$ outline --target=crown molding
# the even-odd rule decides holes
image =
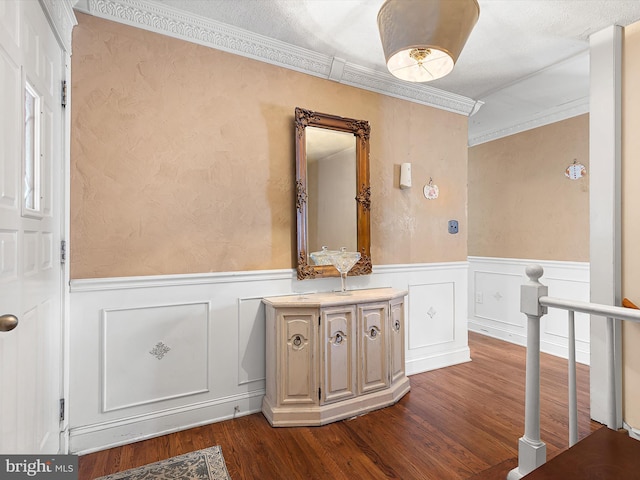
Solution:
[[[71,54],[72,46],[72,33],[73,27],[77,24],[77,20],[73,11],[73,0],[39,0],[41,5],[59,41],[66,52]]]
[[[533,129],[575,117],[584,114],[589,113],[589,97],[585,97],[561,106],[545,110],[537,114],[527,117],[522,121],[515,123],[511,123],[507,126],[487,131],[479,132],[473,132],[471,125],[470,127],[468,145],[470,147]]]
[[[391,74],[363,67],[295,46],[200,16],[189,14],[174,8],[144,0],[79,0],[75,8],[82,12],[113,21],[144,29],[296,71],[386,95],[468,116],[478,108],[479,104],[474,100],[425,85],[405,82],[395,78]]]
[[[477,109],[478,102],[467,97],[440,90],[430,86],[402,81],[397,79],[390,74],[377,71],[353,64],[346,63],[342,77],[339,81],[341,83],[409,101],[468,116]]]

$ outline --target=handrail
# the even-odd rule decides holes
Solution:
[[[624,307],[611,306],[586,302],[581,301],[567,300],[553,297],[543,296],[538,299],[541,305],[548,307],[556,308],[606,317],[636,322],[640,322],[640,310],[636,310]]]
[[[616,380],[614,325],[615,320],[625,320],[640,323],[640,310],[551,297],[547,296],[548,288],[539,282],[544,270],[538,265],[529,265],[525,271],[530,280],[521,286],[521,310],[527,317],[526,379],[525,394],[525,434],[519,439],[518,458],[518,467],[509,472],[507,480],[518,480],[546,462],[546,444],[540,440],[540,318],[547,313],[548,307],[568,310],[569,336],[569,442],[571,446],[577,442],[577,408],[575,372],[575,341],[574,312],[585,313],[606,318],[607,326],[607,365],[609,372],[609,404],[613,406],[608,424],[609,428],[616,428],[616,418],[615,403],[617,389]]]

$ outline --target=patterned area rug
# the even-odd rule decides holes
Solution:
[[[196,451],[132,469],[101,477],[95,480],[188,480],[194,479],[211,480],[231,480],[219,445],[202,450]]]

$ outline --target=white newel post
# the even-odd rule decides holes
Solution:
[[[519,439],[518,458],[518,467],[509,472],[507,480],[515,480],[521,478],[546,462],[546,444],[540,440],[540,317],[547,313],[547,308],[540,305],[539,298],[548,295],[548,288],[540,283],[539,279],[543,274],[543,268],[538,265],[531,265],[526,268],[526,274],[529,278],[528,282],[521,286],[521,312],[527,315],[527,337],[525,403],[525,435]]]

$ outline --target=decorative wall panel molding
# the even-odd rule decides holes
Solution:
[[[420,312],[420,314],[413,315],[407,325],[409,342],[408,349],[412,350],[451,342],[455,341],[455,303],[454,298],[455,282],[414,285],[410,286],[411,309],[415,312]]]
[[[525,327],[523,316],[514,317],[509,314],[515,310],[519,311],[520,282],[522,275],[515,273],[498,272],[492,271],[474,270],[474,277],[472,285],[482,285],[482,290],[478,290],[474,297],[474,302],[469,305],[473,307],[474,316],[486,320],[504,324],[506,328],[512,327],[521,328]]]
[[[289,69],[417,103],[469,116],[481,104],[469,98],[451,93],[426,85],[411,85],[397,79],[387,72],[382,72],[357,65],[276,40],[206,18],[192,14],[188,15],[181,11],[165,5],[159,5],[143,0],[81,0],[74,6],[77,10],[99,17],[188,41]]]
[[[487,257],[469,257],[469,330],[485,334],[520,345],[526,345],[526,316],[520,312],[520,285],[527,280],[525,273],[526,266],[535,263],[542,265],[544,272],[541,282],[549,287],[549,296],[589,302],[589,264],[581,262],[570,262],[517,259],[506,259]],[[549,309],[549,313],[541,318],[541,351],[566,358],[568,354],[568,321],[566,312],[556,309]],[[586,314],[575,313],[576,339],[576,352],[577,362],[589,364],[589,319]]]
[[[190,286],[233,283],[235,278],[240,282],[261,282],[269,280],[287,280],[291,278],[288,270],[266,270],[259,271],[224,273],[178,274],[174,275],[118,277],[90,279],[79,279],[71,281],[71,291],[76,293],[97,292],[113,290],[123,290],[157,288],[163,287],[168,288]]]
[[[162,360],[166,354],[170,351],[171,351],[171,348],[166,345],[162,342],[158,342],[154,347],[154,348],[149,351],[149,353],[159,360]]]
[[[85,453],[260,411],[265,388],[265,319],[262,298],[270,296],[340,290],[340,278],[327,278],[299,281],[294,270],[259,271],[125,278],[72,280],[70,286],[70,450],[75,453]],[[373,274],[349,278],[350,289],[390,287],[427,296],[429,301],[414,303],[410,292],[406,306],[406,321],[414,323],[415,342],[407,331],[406,363],[407,373],[412,374],[469,360],[466,327],[467,261],[435,264],[390,265],[373,268]]]
[[[104,309],[102,315],[102,410],[105,412],[206,393],[209,389],[209,332],[209,302],[174,305],[156,305],[152,307],[113,309]]]
[[[418,278],[414,278],[409,274],[407,290],[409,291],[408,302],[406,353],[406,372],[410,375],[447,366],[470,361],[466,318],[467,306],[467,263],[450,264],[441,269],[437,264],[421,272]],[[408,266],[410,272],[412,266]]]
[[[265,315],[265,308],[262,302],[262,296],[257,298],[242,298],[238,300],[238,356],[237,360],[238,372],[238,384],[242,385],[254,382],[264,382],[266,378],[265,369],[265,325],[264,321]]]

